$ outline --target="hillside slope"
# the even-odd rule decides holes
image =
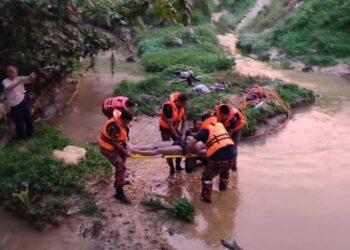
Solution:
[[[282,49],[286,53],[289,58],[296,58],[314,65],[331,65],[336,64],[339,60],[343,60],[349,63],[350,53],[350,0],[310,0],[306,1],[294,0],[273,0],[270,6],[266,7],[242,32],[242,40],[244,40],[244,34],[256,33],[250,39],[251,44],[247,47],[254,53],[259,53],[259,51],[254,51],[255,47],[262,47],[254,45],[256,41],[260,42],[265,41],[264,50],[272,46],[276,46]]]

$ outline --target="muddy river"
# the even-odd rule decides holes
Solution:
[[[177,249],[185,250],[202,249],[224,249],[220,244],[220,239],[236,240],[241,247],[248,250],[291,250],[330,249],[345,250],[349,249],[350,209],[350,172],[349,165],[350,139],[348,126],[350,122],[350,83],[340,78],[317,74],[286,71],[278,71],[284,77],[316,91],[320,96],[314,106],[297,110],[286,127],[277,133],[268,137],[241,143],[239,150],[239,167],[238,176],[232,176],[230,187],[225,193],[214,192],[213,204],[205,204],[199,201],[200,183],[200,170],[190,176],[183,173],[176,175],[174,179],[167,178],[167,168],[164,160],[129,160],[129,167],[135,171],[137,176],[146,182],[152,191],[171,197],[184,196],[192,200],[198,210],[195,223],[185,225],[168,238],[169,243]],[[112,77],[106,65],[109,56],[102,57],[97,65],[97,71],[81,81],[81,90],[70,108],[52,122],[57,125],[78,144],[95,141],[104,119],[100,112],[100,103],[104,97],[110,95],[114,85],[124,79],[137,80],[143,78],[138,73],[137,64],[119,69]],[[0,215],[1,224],[0,249],[40,250],[45,249],[94,249],[94,244],[73,235],[65,227],[45,233],[36,232],[24,223],[2,211]],[[159,140],[156,119],[143,118],[134,124],[131,134],[132,141],[138,143]]]

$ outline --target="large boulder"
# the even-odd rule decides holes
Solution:
[[[53,153],[54,158],[68,165],[77,165],[78,163],[86,158],[86,149],[81,147],[74,146],[68,145],[62,150],[54,150]]]

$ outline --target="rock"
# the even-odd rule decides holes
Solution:
[[[68,145],[70,146],[66,146],[63,150],[54,150],[53,153],[54,158],[58,160],[63,162],[64,164],[71,165],[77,165],[80,161],[85,159],[86,157],[86,149],[81,147],[74,146]]]
[[[126,59],[126,62],[133,63],[131,62],[136,62],[136,60],[134,56],[132,54],[130,57],[129,55]]]
[[[175,47],[180,47],[184,45],[184,43],[182,39],[178,37],[170,37],[167,42],[170,46]]]
[[[55,106],[50,106],[46,108],[45,108],[43,112],[44,116],[44,119],[47,120],[51,119],[52,118],[57,114],[57,110]]]
[[[196,85],[193,89],[197,92],[201,94],[207,94],[211,92],[210,90],[206,85],[202,84],[197,84],[199,85]]]

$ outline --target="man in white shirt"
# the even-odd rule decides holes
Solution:
[[[32,82],[36,77],[34,73],[26,77],[22,76],[18,76],[17,68],[12,65],[6,66],[6,74],[9,77],[2,81],[3,86],[6,91],[7,101],[11,108],[11,114],[15,123],[16,127],[16,131],[17,139],[21,139],[33,136],[33,123],[29,106],[25,99],[25,90],[24,85]]]

